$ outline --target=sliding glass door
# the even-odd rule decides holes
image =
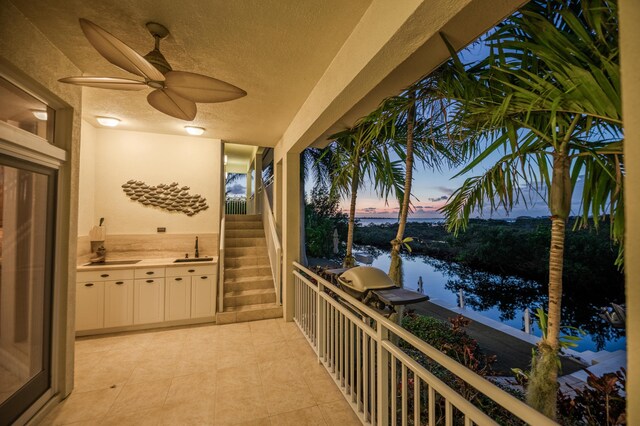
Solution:
[[[51,169],[0,154],[0,425],[11,423],[40,397],[50,387],[51,375],[51,334],[54,226],[56,171]]]

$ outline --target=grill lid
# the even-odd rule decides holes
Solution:
[[[362,292],[373,289],[382,289],[396,286],[395,285],[390,277],[383,271],[377,268],[368,266],[359,266],[350,269],[341,274],[338,278],[342,284],[350,287],[358,291]]]

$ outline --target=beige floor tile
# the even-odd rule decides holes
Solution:
[[[330,375],[325,371],[319,374],[307,375],[303,376],[305,382],[311,391],[317,403],[326,403],[335,401],[345,398]]]
[[[342,399],[334,402],[319,405],[325,420],[328,425],[343,426],[359,426],[362,424],[346,400]]]
[[[245,421],[244,421],[237,423],[231,423],[235,426],[271,426],[272,424],[267,416],[263,418],[253,420]],[[217,422],[214,424],[219,425],[230,424],[228,423],[219,423]]]
[[[161,411],[162,407],[150,409],[122,415],[106,416],[99,424],[102,426],[157,426],[160,421]]]
[[[304,336],[295,322],[286,322],[282,319],[278,324],[283,335],[287,340],[303,338]]]
[[[165,356],[158,356],[150,354],[150,356],[145,359],[140,360],[133,371],[127,383],[135,383],[163,379],[169,379],[175,376],[177,372],[177,367],[179,363],[180,359],[179,355]]]
[[[270,415],[291,411],[316,405],[314,397],[305,382],[298,379],[297,380],[274,382],[263,382],[263,390],[268,409]]]
[[[257,364],[247,364],[243,365],[229,367],[217,370],[216,384],[216,388],[219,394],[223,393],[229,390],[244,389],[258,389],[262,382]]]
[[[254,349],[249,343],[241,345],[230,347],[217,351],[216,368],[221,369],[237,366],[240,366],[257,363],[256,354]]]
[[[296,339],[287,340],[286,343],[289,349],[291,354],[298,357],[315,357],[316,355],[313,349],[307,340],[303,336],[302,338]]]
[[[271,416],[270,419],[272,426],[318,426],[326,424],[320,408],[316,405],[311,407],[302,409]]]
[[[195,400],[193,401],[185,401],[177,403],[164,404],[160,409],[153,411],[152,416],[157,418],[159,425],[175,426],[176,425],[212,425],[214,422],[214,404],[213,400],[209,401],[201,400]]]
[[[107,415],[112,416],[147,410],[154,408],[160,408],[164,403],[167,394],[171,384],[171,379],[165,379],[161,380],[156,380],[145,382],[126,384],[121,391]]]
[[[109,351],[94,365],[81,368],[75,372],[74,389],[81,392],[109,388],[114,385],[119,386],[128,381],[135,368],[139,358],[143,355],[143,352],[136,350],[120,350],[116,351]]]
[[[176,377],[172,379],[170,387],[165,400],[165,405],[173,405],[181,403],[189,403],[195,401],[201,401],[211,403],[215,400],[216,382],[216,371],[213,372],[196,374],[185,376]]]
[[[222,388],[218,387],[216,391],[215,406],[215,424],[233,424],[258,420],[268,416],[267,406],[261,386],[236,388],[238,387]]]
[[[120,388],[85,392],[74,392],[57,406],[43,421],[42,425],[61,425],[74,423],[82,421],[96,421],[105,416],[118,396]]]
[[[194,374],[197,373],[205,373],[217,370],[219,358],[218,354],[212,351],[210,352],[206,351],[196,352],[192,354],[188,354],[188,351],[184,351],[178,358],[174,373],[174,377]]]
[[[269,362],[259,364],[260,373],[263,383],[270,382],[279,382],[293,380],[300,380],[303,374],[303,370],[298,359],[294,357],[288,357],[290,358],[279,359]]]
[[[257,363],[264,363],[271,362],[277,360],[288,358],[292,356],[290,349],[286,343],[287,342],[278,342],[261,345],[254,345],[255,355]]]

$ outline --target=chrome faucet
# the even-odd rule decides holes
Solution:
[[[198,238],[196,235],[195,240],[195,258],[199,258],[199,247]]]

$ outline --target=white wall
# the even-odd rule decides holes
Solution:
[[[87,208],[85,213],[81,202],[82,226],[97,224],[97,219],[104,216],[107,234],[156,234],[156,227],[166,227],[168,234],[185,233],[218,233],[220,217],[219,208],[220,190],[221,140],[196,137],[168,135],[99,128],[92,130],[95,134],[94,148],[95,182],[93,192],[94,210]],[[207,199],[210,208],[190,217],[182,213],[170,212],[153,207],[145,206],[128,198],[120,186],[131,179],[138,180],[154,186],[163,183],[178,182],[180,186],[189,186],[191,195],[199,194]],[[89,170],[82,170],[81,185],[86,172],[87,184],[80,189],[87,191],[84,198],[90,200],[91,178]],[[92,131],[83,132],[83,150],[85,135],[90,147]],[[91,160],[87,158],[84,167],[91,168]],[[80,229],[80,234],[86,234],[89,229]],[[92,148],[88,148],[85,152],[88,158]]]
[[[95,158],[95,148],[97,136],[97,129],[85,120],[82,120],[81,127],[80,166],[79,173],[79,200],[78,223],[78,236],[87,236],[92,226],[97,225],[95,211],[95,179],[96,175]]]

